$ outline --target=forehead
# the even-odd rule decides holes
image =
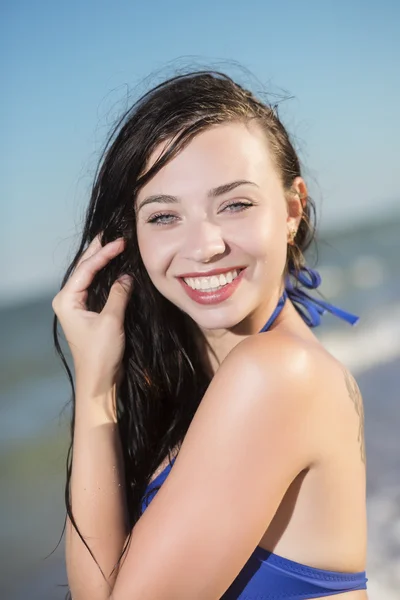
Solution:
[[[151,193],[167,193],[181,196],[193,194],[205,188],[209,189],[213,187],[239,179],[245,179],[253,181],[262,187],[275,174],[275,170],[265,134],[257,123],[252,122],[248,124],[240,123],[229,123],[213,126],[199,133],[139,191],[138,200]],[[147,168],[151,167],[163,151],[168,142],[159,145],[151,155]]]

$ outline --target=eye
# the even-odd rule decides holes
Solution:
[[[148,219],[147,222],[153,224],[160,225],[169,224],[173,222],[174,221],[170,220],[175,218],[175,215],[170,214],[166,213],[157,213]]]
[[[239,201],[230,204],[224,207],[221,212],[228,210],[228,212],[240,212],[245,210],[253,206],[253,204],[248,202],[239,202]]]
[[[165,225],[172,224],[177,217],[175,215],[168,213],[156,213],[150,217],[147,221],[147,223],[158,225]],[[237,201],[239,202],[234,202],[224,207],[220,212],[226,212],[224,211],[233,212],[241,212],[253,206],[253,204],[249,202],[241,202]]]

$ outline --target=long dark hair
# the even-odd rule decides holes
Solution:
[[[289,191],[295,178],[301,175],[300,163],[289,136],[274,107],[261,100],[222,72],[200,70],[168,79],[145,94],[122,116],[110,135],[100,160],[96,174],[79,247],[62,280],[61,288],[65,285],[86,246],[101,232],[103,245],[123,235],[127,239],[126,249],[98,274],[89,289],[87,302],[89,310],[101,312],[112,284],[124,272],[134,277],[134,289],[125,316],[126,347],[123,359],[124,375],[118,389],[117,404],[118,426],[122,444],[130,532],[141,515],[141,504],[151,476],[162,461],[180,446],[212,376],[209,366],[205,360],[206,341],[194,321],[160,294],[151,282],[140,256],[136,232],[135,198],[139,190],[198,133],[213,125],[229,122],[257,120],[265,132],[284,190]],[[53,331],[55,347],[64,365],[72,387],[71,443],[68,451],[65,499],[67,515],[86,546],[73,517],[70,499],[70,485],[75,415],[75,393],[73,379],[58,338],[57,317],[54,317]],[[287,268],[297,269],[299,257],[312,241],[314,230],[312,223],[315,215],[313,202],[309,198],[295,240],[295,246],[288,246]],[[167,142],[164,152],[147,172],[148,158],[162,140]],[[127,548],[129,537],[120,558]]]

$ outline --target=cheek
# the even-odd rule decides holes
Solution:
[[[173,250],[170,243],[169,244],[161,232],[153,231],[143,231],[139,226],[137,233],[139,250],[144,265],[152,281],[156,285],[159,277],[164,275],[168,268],[173,255]]]
[[[151,278],[153,274],[157,267],[157,252],[152,243],[151,236],[145,235],[141,227],[138,227],[137,233],[138,245],[140,254],[144,265]]]
[[[242,221],[240,228],[236,228],[235,235],[236,243],[248,254],[262,261],[273,262],[277,261],[280,262],[285,260],[286,254],[286,229],[285,224],[267,217],[258,217]]]

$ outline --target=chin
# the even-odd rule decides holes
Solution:
[[[250,311],[245,311],[237,306],[230,306],[228,310],[221,307],[217,308],[213,306],[213,310],[208,309],[190,310],[180,307],[193,319],[200,328],[204,330],[211,331],[216,330],[231,329],[235,327],[244,320]]]

